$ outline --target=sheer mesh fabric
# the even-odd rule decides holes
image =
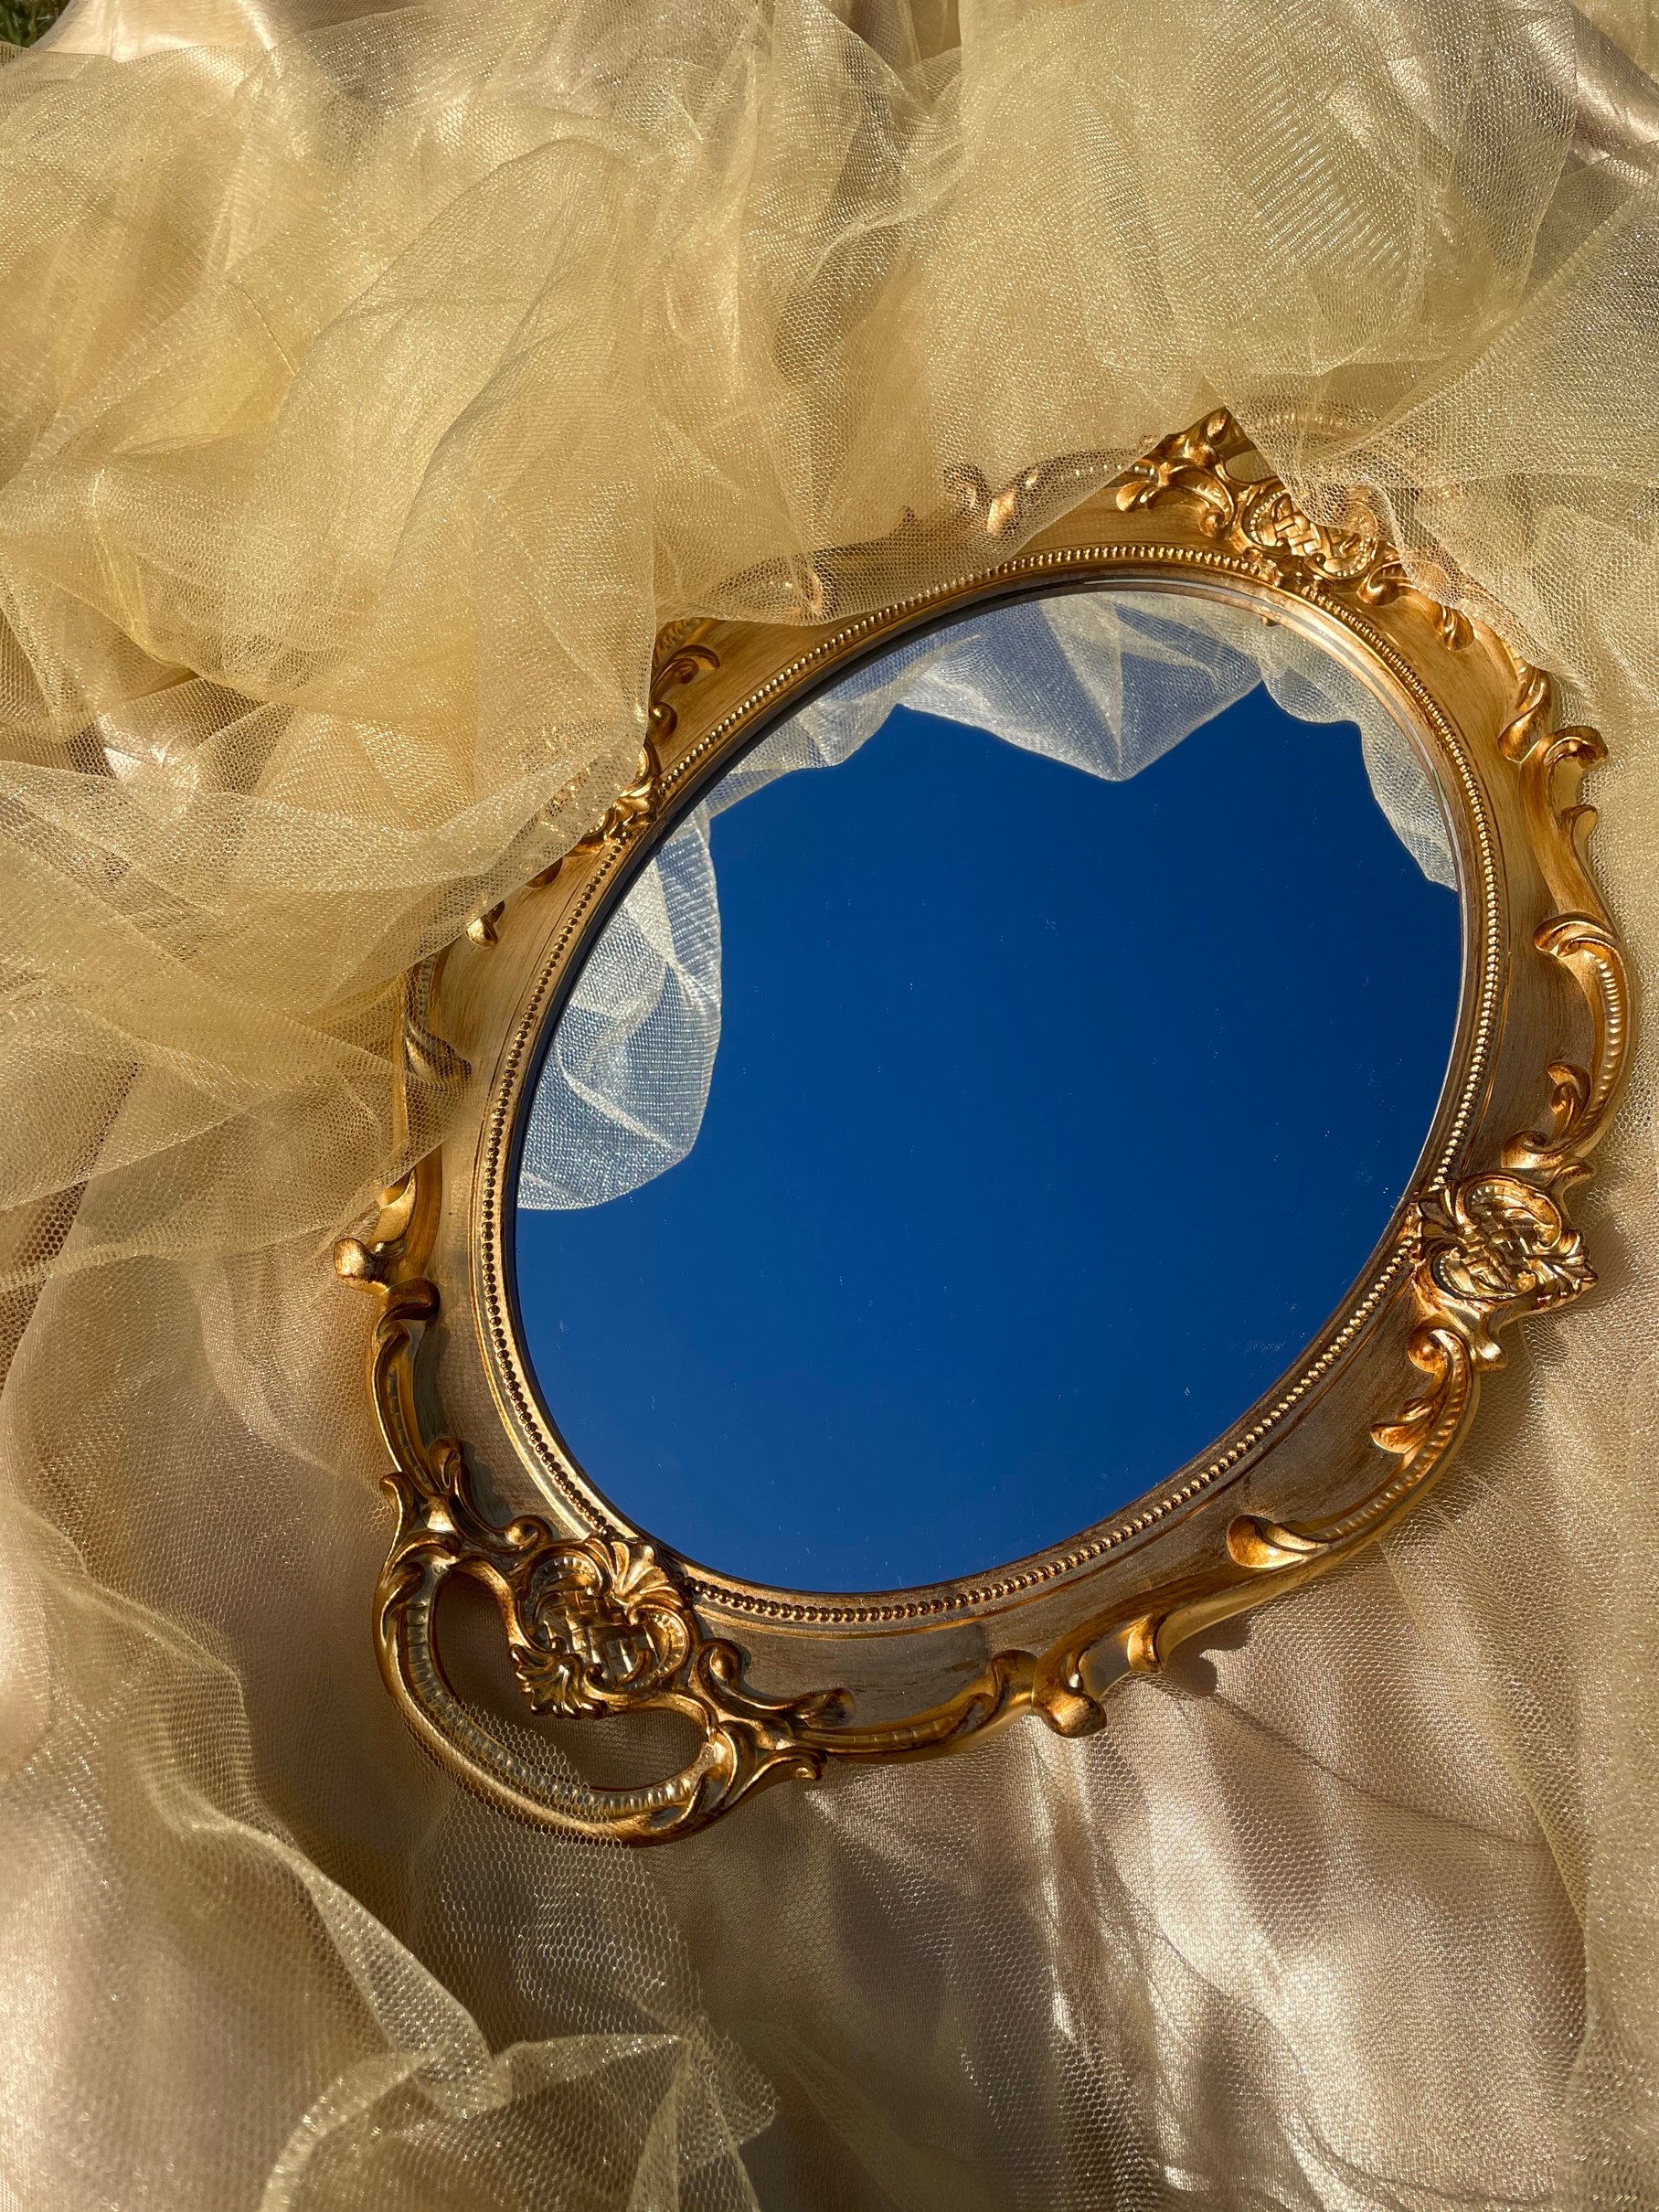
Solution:
[[[1611,739],[1599,861],[1643,973],[1659,958],[1659,104],[1647,11],[1532,0],[939,1],[531,0],[357,14],[335,0],[80,0],[48,41],[0,70],[0,658],[6,1512],[0,1551],[0,2178],[33,2207],[981,2207],[1601,2206],[1659,2202],[1655,1652],[1654,1092],[1641,1072],[1585,1212],[1605,1288],[1594,1306],[1530,1333],[1453,1477],[1386,1553],[1261,1616],[1072,1746],[1027,1728],[965,1759],[775,1793],[707,1836],[644,1856],[557,1842],[494,1820],[426,1766],[378,1687],[367,1622],[387,1526],[361,1371],[367,1305],[331,1277],[328,1246],[399,1164],[389,1099],[396,976],[590,827],[637,758],[651,637],[681,612],[744,611],[730,578],[934,508],[953,467],[998,482],[1065,450],[1122,453],[1225,402],[1319,514],[1363,499],[1426,579],[1551,665]],[[1239,1192],[1228,1234],[1269,1236],[1281,1189]],[[441,1100],[418,1096],[405,1153],[441,1134]]]
[[[600,1204],[634,1189],[686,1156],[702,1126],[721,1026],[719,893],[708,840],[711,819],[782,775],[848,760],[899,706],[976,728],[1107,781],[1126,781],[1260,684],[1288,711],[1308,721],[1357,721],[1374,793],[1398,835],[1430,878],[1455,888],[1454,863],[1441,806],[1409,739],[1377,700],[1320,648],[1281,628],[1263,629],[1226,608],[1151,593],[1099,591],[1002,607],[880,655],[792,715],[735,764],[646,865],[588,954],[555,1030],[528,1117],[517,1189],[519,1204],[545,1210]]]

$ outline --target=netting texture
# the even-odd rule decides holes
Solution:
[[[1191,598],[1117,590],[1071,594],[997,608],[879,654],[781,723],[737,761],[650,859],[593,945],[558,1019],[531,1105],[517,1185],[517,1203],[543,1210],[599,1205],[634,1189],[686,1156],[700,1131],[718,1046],[722,1001],[718,888],[709,843],[712,818],[785,774],[845,763],[899,707],[992,733],[1005,742],[1108,781],[1127,781],[1260,685],[1284,710],[1310,722],[1356,722],[1373,792],[1395,832],[1430,879],[1456,888],[1449,832],[1430,780],[1408,734],[1367,688],[1311,640]]]
[[[388,1528],[362,1371],[370,1303],[332,1276],[331,1240],[444,1124],[438,1088],[391,1112],[397,976],[588,830],[633,769],[657,624],[747,603],[728,580],[932,512],[962,466],[996,484],[1059,452],[1134,449],[1226,403],[1317,515],[1341,517],[1357,494],[1430,587],[1501,623],[1611,736],[1599,862],[1643,973],[1659,968],[1659,96],[1642,0],[1075,0],[515,1],[369,14],[326,0],[80,0],[46,43],[0,69],[0,724],[6,1509],[0,1551],[0,2195],[32,2212],[842,2208],[1479,2207],[1659,2204],[1658,1561],[1649,1469],[1659,1327],[1651,1080],[1641,1074],[1583,1210],[1604,1284],[1594,1305],[1531,1330],[1452,1476],[1386,1551],[1275,1609],[1164,1684],[1138,1685],[1085,1744],[1023,1727],[964,1759],[776,1792],[707,1835],[646,1856],[551,1840],[481,1811],[423,1760],[377,1681],[367,1611]],[[1218,1264],[1238,1271],[1292,1193],[1230,1190]]]

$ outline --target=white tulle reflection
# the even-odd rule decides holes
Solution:
[[[598,939],[561,1016],[542,1069],[525,1137],[517,1200],[531,1208],[586,1207],[622,1196],[686,1157],[702,1123],[719,1037],[721,989],[718,887],[709,847],[709,821],[782,774],[843,763],[872,737],[896,706],[988,730],[1008,742],[1112,782],[1131,778],[1260,683],[1289,713],[1310,722],[1356,722],[1374,793],[1397,835],[1432,881],[1453,886],[1453,864],[1440,803],[1412,743],[1372,693],[1324,649],[1294,632],[1195,596],[1097,590],[998,606],[877,655],[769,732],[658,849]]]
[[[1642,0],[496,0],[376,11],[342,0],[77,0],[61,39],[0,69],[0,592],[4,1065],[5,1568],[0,2189],[30,2207],[269,2212],[874,2212],[1463,2211],[1659,2203],[1658,1574],[1651,1524],[1659,1350],[1653,1084],[1644,1066],[1582,1207],[1602,1290],[1515,1349],[1459,1468],[1385,1556],[1291,1600],[1171,1682],[1139,1686],[1087,1743],[1015,1732],[972,1758],[769,1797],[712,1835],[654,1856],[597,1852],[492,1818],[424,1760],[383,1694],[367,1625],[388,1525],[362,1373],[368,1303],[330,1274],[332,1239],[449,1127],[440,1086],[392,1120],[398,978],[593,826],[636,760],[652,638],[665,622],[733,609],[728,580],[933,512],[963,463],[997,484],[1062,452],[1120,456],[1226,403],[1310,509],[1336,521],[1356,485],[1422,580],[1564,677],[1611,740],[1595,851],[1652,1011],[1659,1002],[1659,29]],[[1228,1195],[1229,1267],[1296,1191],[1253,1183]]]

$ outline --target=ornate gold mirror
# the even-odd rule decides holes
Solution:
[[[1547,682],[1489,630],[1423,592],[1361,516],[1341,535],[1303,516],[1227,416],[1214,416],[1118,474],[1081,456],[995,495],[964,477],[956,515],[771,580],[789,622],[681,622],[662,636],[638,776],[585,842],[408,980],[406,1051],[456,1084],[453,1132],[335,1257],[380,1300],[371,1367],[399,1521],[374,1614],[384,1676],[422,1742],[517,1816],[636,1843],[691,1833],[771,1781],[960,1748],[1024,1712],[1070,1736],[1101,1725],[1107,1694],[1214,1626],[1347,1558],[1420,1499],[1464,1432],[1505,1324],[1576,1299],[1594,1279],[1566,1204],[1617,1091],[1631,1017],[1618,941],[1586,867],[1579,782],[1601,741],[1553,723]],[[595,1778],[569,1742],[537,1744],[439,1647],[438,1599],[456,1577],[494,1597],[518,1686],[556,1721],[673,1716],[684,1744],[645,1735],[628,1779]],[[947,583],[885,604],[882,579],[915,573],[918,538]]]

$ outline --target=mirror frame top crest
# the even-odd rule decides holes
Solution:
[[[1417,585],[1360,505],[1344,532],[1312,521],[1224,412],[1156,444],[1128,469],[1085,454],[1027,472],[1002,492],[961,471],[956,512],[873,543],[739,579],[744,604],[776,604],[777,621],[681,620],[659,637],[637,772],[579,845],[404,980],[404,1075],[453,1092],[444,1143],[382,1196],[378,1217],[335,1246],[335,1268],[378,1300],[368,1359],[398,1523],[374,1604],[380,1670],[419,1740],[467,1784],[512,1815],[550,1827],[642,1845],[695,1833],[772,1782],[815,1780],[838,1765],[952,1752],[1026,1713],[1070,1738],[1100,1728],[1114,1686],[1161,1671],[1183,1643],[1349,1558],[1418,1504],[1465,1435],[1505,1326],[1577,1300],[1595,1280],[1567,1203],[1611,1111],[1631,1045],[1632,997],[1621,941],[1587,866],[1580,778],[1605,755],[1594,730],[1556,725],[1549,681],[1489,629]],[[976,1577],[921,1589],[839,1598],[729,1580],[654,1543],[573,1460],[542,1404],[519,1339],[508,1271],[518,1141],[544,1039],[587,950],[639,866],[714,779],[785,711],[899,637],[979,604],[1062,590],[1113,587],[1201,593],[1313,636],[1390,707],[1431,773],[1452,834],[1462,915],[1462,984],[1449,1071],[1414,1179],[1348,1302],[1299,1361],[1213,1448],[1120,1513],[1051,1549]],[[670,1712],[692,1728],[691,1754],[659,1780],[590,1783],[499,1725],[484,1693],[463,1696],[437,1648],[437,1601],[452,1575],[483,1585],[496,1604],[512,1669],[534,1712],[571,1720]],[[1217,1267],[1239,1266],[1240,1209],[1250,1236],[1273,1231],[1245,1161],[1215,1196]],[[941,580],[890,597],[919,572]]]

